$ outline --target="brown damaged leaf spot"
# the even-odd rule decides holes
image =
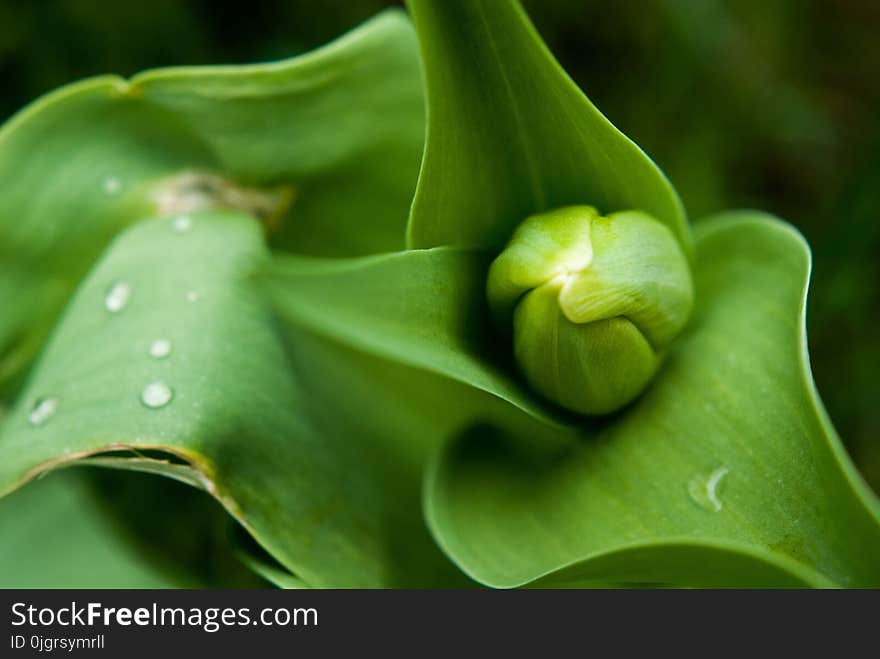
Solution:
[[[295,188],[290,184],[267,189],[242,186],[214,173],[193,170],[184,172],[163,180],[152,192],[151,199],[155,203],[157,215],[163,216],[214,210],[232,210],[244,212],[258,219],[267,233],[272,233],[280,227],[282,220],[288,213],[296,197]]]

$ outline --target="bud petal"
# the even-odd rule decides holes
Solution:
[[[693,305],[693,285],[688,260],[672,232],[662,223],[639,211],[625,211],[602,218],[593,208],[584,206],[563,208],[526,219],[490,268],[486,293],[497,321],[512,328],[515,359],[529,383],[543,396],[572,411],[587,414],[602,414],[614,411],[633,400],[648,385],[670,343],[685,326]]]

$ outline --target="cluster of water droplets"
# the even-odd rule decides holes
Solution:
[[[707,511],[717,513],[723,509],[723,503],[720,497],[722,483],[729,472],[729,468],[723,465],[706,474],[697,474],[687,482],[687,493],[691,500],[701,508]],[[160,409],[171,403],[175,392],[166,382],[159,380],[148,382],[141,390],[140,401],[146,407],[152,409]],[[104,299],[104,307],[110,314],[118,314],[128,306],[132,296],[132,285],[125,281],[116,281],[107,289]],[[52,396],[46,396],[35,399],[28,415],[29,423],[34,426],[41,426],[48,422],[56,413],[60,404],[60,398]],[[148,354],[152,359],[161,360],[168,358],[173,352],[173,344],[168,338],[156,338],[149,345]],[[193,228],[193,218],[188,215],[178,215],[171,220],[171,228],[178,233],[187,233]],[[117,194],[121,190],[122,184],[116,177],[107,177],[103,183],[104,191],[109,195]],[[189,303],[196,303],[200,297],[197,290],[188,290],[184,296]]]
[[[174,390],[165,381],[157,380],[145,384],[140,393],[140,402],[149,409],[160,409],[173,401]],[[126,309],[132,297],[133,287],[129,282],[119,280],[111,284],[105,293],[103,304],[106,311],[116,315]],[[54,396],[44,396],[34,400],[28,415],[28,421],[33,426],[43,426],[57,413],[61,400]],[[173,353],[173,344],[168,338],[156,338],[149,345],[148,354],[152,359],[160,360],[168,358]],[[180,233],[189,232],[193,226],[193,218],[188,215],[180,215],[172,219],[171,224],[173,231]],[[109,195],[119,194],[123,185],[117,177],[107,177],[102,183],[105,193]],[[186,292],[186,300],[191,303],[198,302],[200,295],[195,289]]]

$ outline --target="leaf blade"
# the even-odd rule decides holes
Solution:
[[[427,142],[408,229],[409,247],[452,245],[497,249],[506,242],[519,222],[532,213],[568,205],[590,204],[605,214],[619,210],[642,209],[668,225],[687,250],[691,241],[683,209],[674,189],[650,159],[601,115],[553,59],[518,3],[493,1],[457,2],[411,0],[408,4],[416,26],[425,65],[426,93],[429,108]]]
[[[268,257],[259,223],[235,213],[213,212],[193,215],[191,228],[182,234],[174,229],[173,217],[137,223],[118,238],[79,289],[17,403],[0,426],[0,491],[7,492],[49,469],[97,456],[99,464],[110,464],[107,451],[159,452],[175,457],[174,463],[131,457],[130,468],[160,473],[203,486],[281,564],[305,583],[315,586],[388,586],[454,583],[461,578],[432,544],[420,516],[419,487],[426,442],[419,419],[399,409],[398,397],[382,390],[380,377],[365,378],[357,357],[320,341],[281,331],[249,279]],[[121,280],[132,287],[128,304],[115,313],[103,308],[107,290]],[[35,423],[29,416],[36,399],[49,396],[58,399],[56,414]],[[170,398],[144,403],[144,388],[155,381],[167,385]],[[150,356],[150,344],[159,338],[169,340],[174,349],[163,359]],[[380,371],[394,382],[411,377],[386,364]],[[118,456],[112,466],[130,466]]]
[[[272,236],[276,247],[305,253],[360,254],[400,248],[423,142],[424,112],[416,44],[411,25],[401,13],[391,10],[320,50],[281,62],[245,66],[179,67],[145,72],[129,80],[107,75],[66,86],[32,103],[0,128],[0,295],[4,311],[0,318],[0,397],[11,396],[70,295],[116,234],[140,218],[160,213],[157,191],[169,179],[190,171],[218,175],[235,184],[290,188],[297,192],[292,212]],[[372,231],[363,230],[368,216],[373,223]]]
[[[277,256],[261,278],[261,284],[277,312],[290,322],[378,356],[454,379],[503,399],[536,418],[555,424],[564,424],[570,421],[568,417],[539,400],[520,383],[511,366],[497,351],[483,292],[488,258],[480,251],[452,248],[438,248],[427,250],[411,250],[356,259],[312,259],[294,256]]]
[[[473,429],[437,459],[426,489],[426,513],[435,538],[466,572],[494,585],[518,585],[624,547],[676,538],[693,542],[718,541],[784,556],[842,586],[871,585],[880,582],[875,556],[880,545],[880,505],[859,479],[818,406],[805,358],[804,307],[810,257],[803,239],[788,227],[759,213],[730,214],[699,226],[697,248],[698,307],[693,324],[646,395],[595,438],[586,437],[573,449],[551,452],[512,445],[502,428]]]

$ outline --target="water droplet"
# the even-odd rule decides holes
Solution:
[[[148,384],[144,387],[141,393],[141,401],[147,407],[155,409],[163,407],[171,401],[173,396],[173,391],[168,385],[161,381],[157,381]]]
[[[102,187],[105,194],[113,196],[119,193],[122,188],[122,182],[118,177],[112,176],[107,176],[102,183]]]
[[[128,304],[131,294],[131,285],[125,282],[116,282],[109,288],[105,298],[105,308],[112,313],[116,313],[124,309]]]
[[[172,345],[170,341],[166,339],[158,339],[153,341],[149,349],[149,353],[153,358],[160,359],[164,358],[170,355],[172,351]]]
[[[193,303],[199,300],[199,293],[196,291],[190,291],[186,293],[186,298],[188,302]]]
[[[180,215],[182,216],[175,217],[172,223],[173,229],[178,232],[183,233],[188,231],[192,228],[193,222],[191,217],[187,215]]]
[[[699,506],[705,510],[712,512],[719,512],[723,509],[723,504],[720,498],[720,490],[721,482],[729,472],[728,467],[722,466],[711,472],[708,476],[704,474],[699,474],[690,479],[687,487],[690,498]]]
[[[43,397],[36,400],[33,405],[29,414],[29,422],[34,426],[40,426],[47,422],[57,411],[59,404],[59,399],[54,397]]]

